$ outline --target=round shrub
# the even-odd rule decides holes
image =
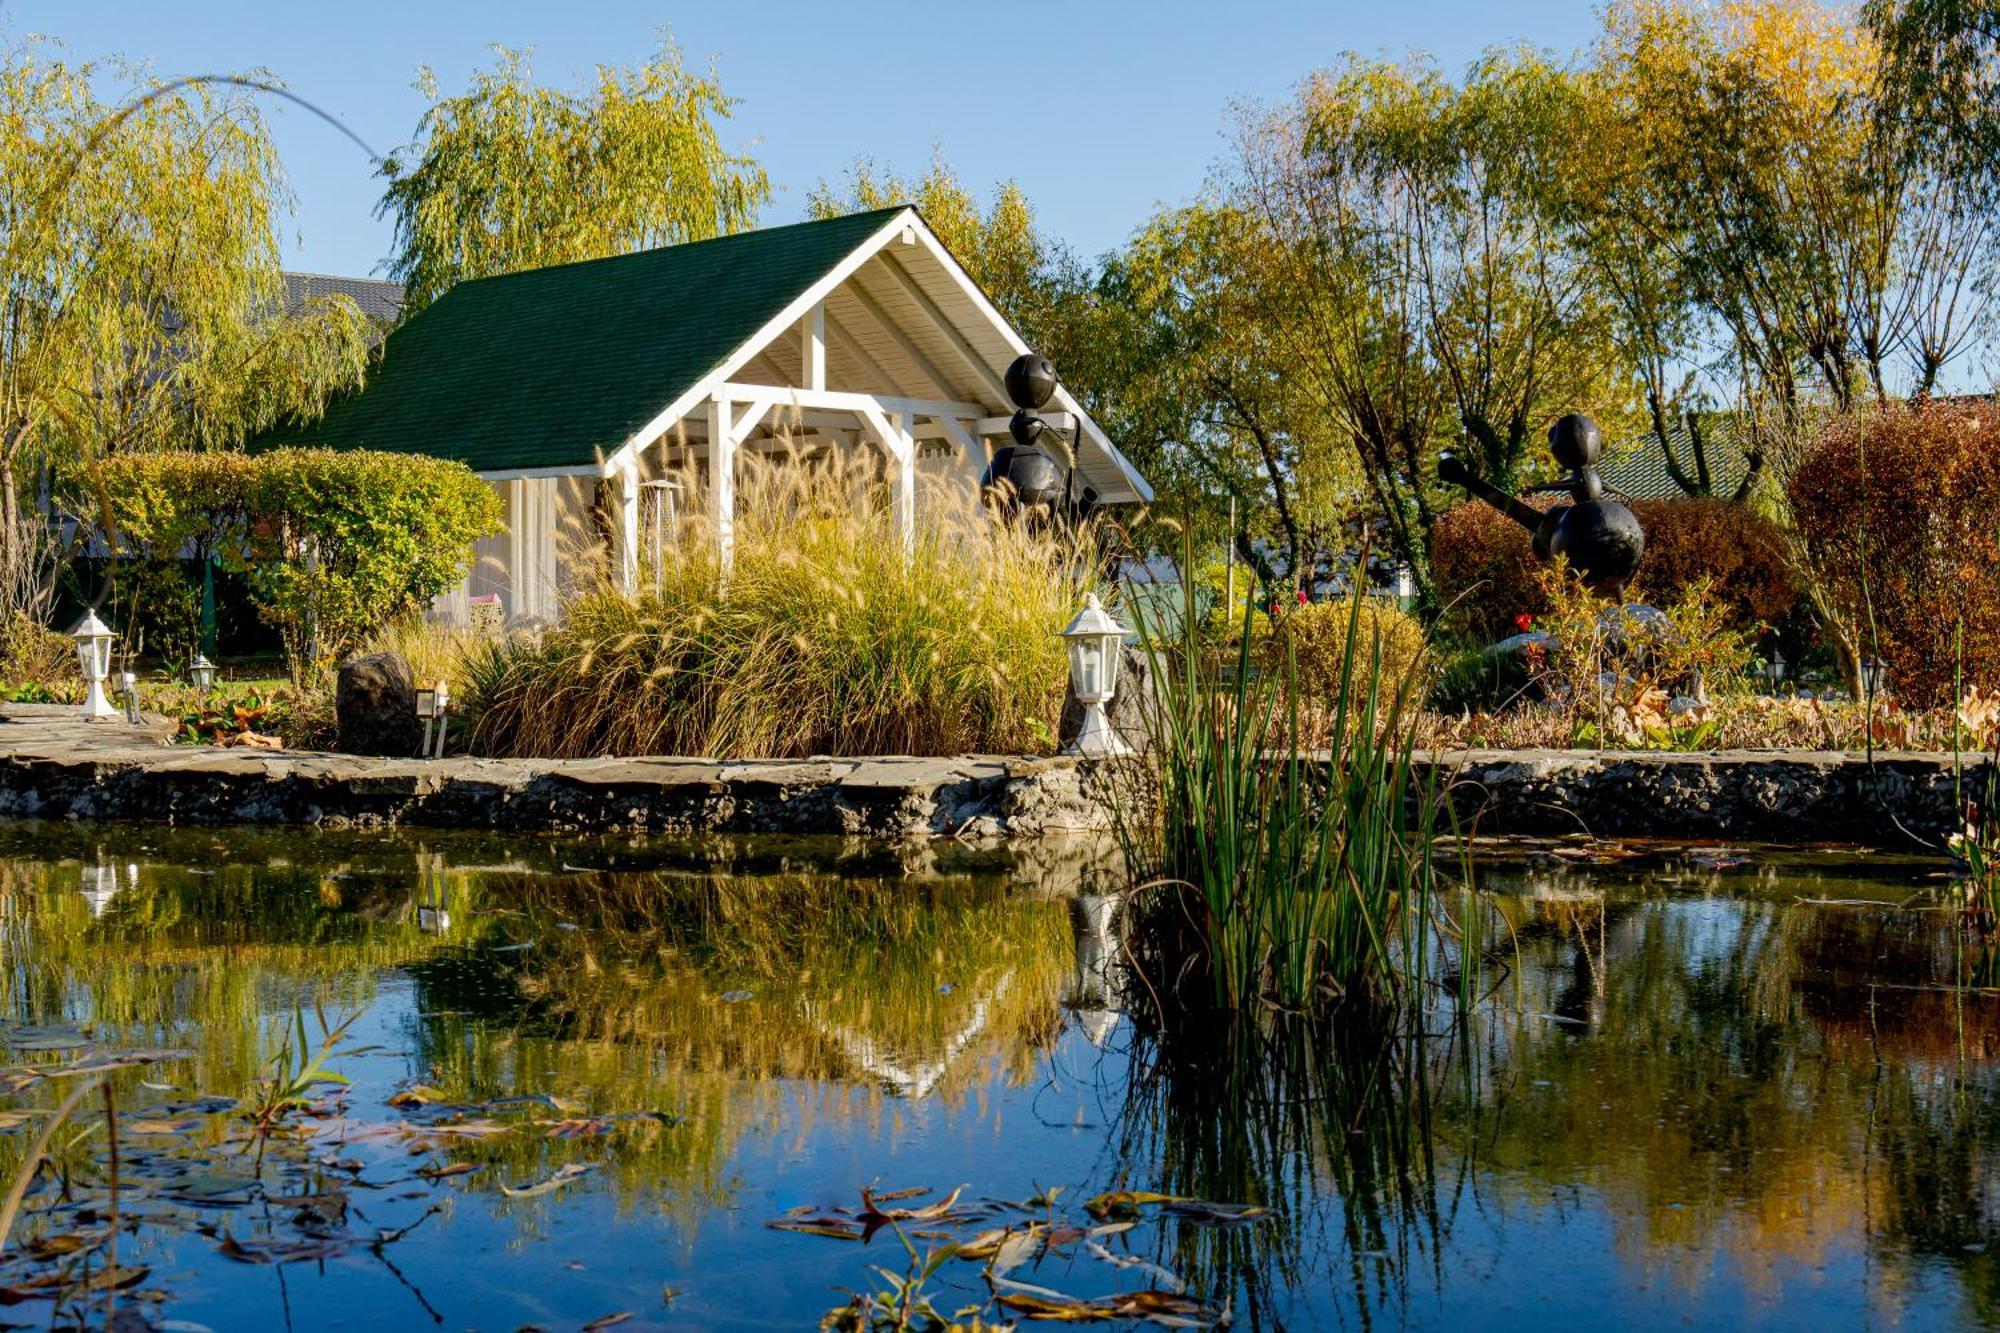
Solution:
[[[1959,681],[1990,691],[2000,684],[2000,408],[1983,403],[1884,409],[1834,422],[1809,445],[1788,486],[1793,513],[1821,590],[1851,641],[1887,662],[1892,689],[1906,705],[1925,708],[1952,700]]]
[[[1633,596],[1661,606],[1673,602],[1704,579],[1732,625],[1740,628],[1783,618],[1799,599],[1783,535],[1771,520],[1743,505],[1721,499],[1636,500],[1631,505],[1646,531],[1646,551],[1634,581]],[[1432,528],[1432,568],[1451,623],[1489,643],[1515,632],[1517,616],[1543,616],[1549,608],[1528,532],[1482,503],[1466,502],[1443,514]]]
[[[1430,557],[1437,590],[1446,607],[1446,622],[1483,642],[1493,642],[1515,632],[1517,616],[1542,616],[1548,608],[1529,534],[1511,519],[1480,502],[1466,501],[1443,513],[1433,524],[1430,536]],[[1545,498],[1537,507],[1549,507]]]
[[[1370,669],[1379,661],[1380,698],[1385,708],[1422,660],[1428,643],[1421,623],[1393,605],[1374,597],[1363,597],[1358,608],[1352,599],[1303,605],[1280,614],[1265,649],[1267,666],[1282,670],[1288,656],[1295,665],[1297,683],[1306,698],[1330,703],[1338,698],[1351,642],[1356,656],[1350,696],[1357,704],[1364,700]]]

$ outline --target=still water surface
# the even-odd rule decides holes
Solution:
[[[1240,1048],[1185,1034],[1160,1039],[1129,1017],[1094,863],[1083,853],[1030,863],[961,851],[836,857],[829,848],[57,829],[0,829],[0,1170],[9,1181],[53,1108],[110,1056],[151,1057],[110,1071],[120,1124],[118,1302],[157,1328],[576,1328],[624,1314],[614,1327],[801,1328],[910,1263],[893,1226],[854,1241],[862,1191],[932,1190],[879,1206],[919,1210],[964,1187],[948,1217],[903,1221],[916,1250],[1036,1219],[1075,1231],[1007,1274],[1061,1299],[1172,1287],[1260,1328],[1959,1327],[2000,1323],[1999,999],[1950,987],[1963,965],[1950,913],[1897,906],[1938,884],[1939,864],[1826,853],[1661,856],[1609,866],[1520,858],[1486,873],[1497,958],[1475,1018],[1392,1043],[1334,1029]],[[60,1171],[36,1178],[0,1273],[0,1325],[75,1323],[84,1297],[50,1298],[109,1264],[110,1175],[103,1105],[93,1094],[55,1134]],[[331,1073],[260,1138],[249,1117],[272,1076],[344,1019]],[[939,1309],[994,1308],[982,1262],[949,1259],[927,1286]],[[1109,1190],[1147,1190],[1269,1209],[1263,1216],[1098,1204]]]

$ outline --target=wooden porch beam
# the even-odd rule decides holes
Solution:
[[[771,406],[829,410],[838,412],[891,414],[904,413],[921,417],[979,420],[988,410],[979,404],[829,390],[815,390],[740,383],[724,383],[716,392],[740,402],[768,396]]]

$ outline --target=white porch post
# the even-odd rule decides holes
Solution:
[[[723,395],[711,397],[708,407],[709,462],[708,507],[715,524],[718,556],[723,576],[727,577],[733,566],[734,457],[735,447],[730,399]]]
[[[825,389],[825,355],[826,333],[825,306],[822,302],[815,304],[804,322],[802,349],[802,363],[804,372],[805,388],[816,391]]]
[[[908,412],[899,412],[892,419],[896,468],[895,503],[899,536],[904,554],[908,556],[914,550],[915,530],[915,472],[916,446],[914,436],[914,417]]]
[[[628,593],[636,591],[638,582],[639,556],[640,498],[639,474],[636,462],[627,461],[618,470],[619,546],[619,569],[621,585]]]

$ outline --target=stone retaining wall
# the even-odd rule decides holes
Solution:
[[[1064,759],[1014,757],[829,759],[727,763],[666,758],[559,761],[383,760],[333,755],[167,746],[164,727],[84,722],[72,710],[10,706],[0,710],[0,817],[134,820],[180,824],[256,824],[348,828],[403,826],[530,830],[827,834],[888,840],[1024,838],[1110,828],[1109,790],[1133,788],[1130,770]],[[1981,791],[1988,770],[1976,764],[1961,775],[1949,755],[1745,751],[1702,754],[1471,751],[1431,757],[1422,764],[1445,784],[1463,829],[1482,834],[1553,834],[1898,845],[1937,844],[1959,821],[1960,793]]]

